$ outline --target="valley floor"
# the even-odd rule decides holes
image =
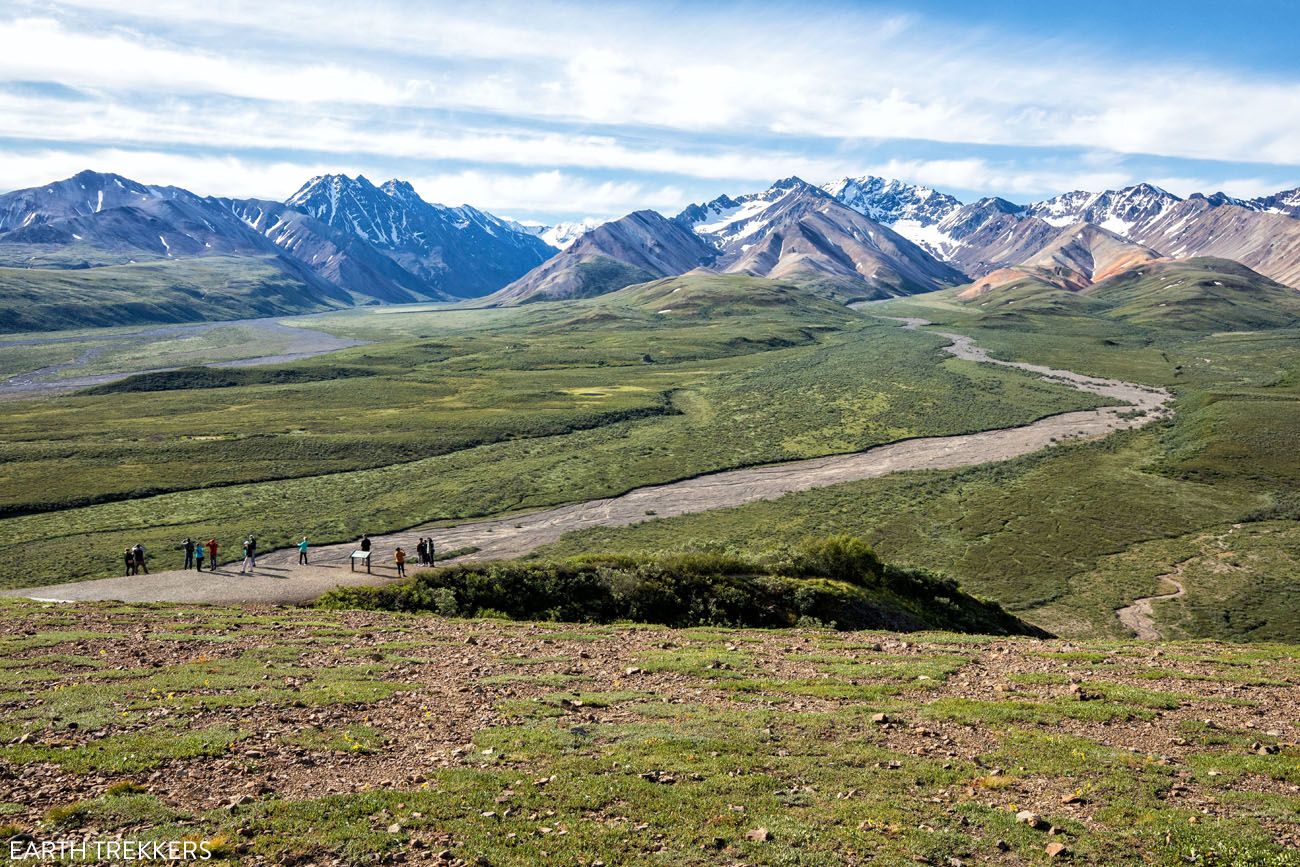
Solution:
[[[1116,431],[1140,427],[1165,417],[1170,394],[1163,390],[1044,367],[996,360],[963,335],[939,332],[952,343],[946,350],[960,359],[1017,368],[1123,404],[1050,416],[1023,426],[960,435],[912,439],[873,448],[865,452],[726,471],[662,485],[639,488],[617,497],[598,499],[520,515],[456,525],[431,525],[373,537],[378,581],[393,577],[392,551],[401,545],[413,559],[418,539],[433,535],[441,551],[468,550],[459,560],[505,559],[523,556],[576,530],[629,526],[653,517],[666,518],[779,498],[785,494],[914,470],[950,469],[1019,457],[1070,439],[1103,437]],[[259,558],[259,574],[244,576],[229,561],[219,572],[165,571],[144,575],[50,585],[8,592],[44,600],[117,600],[133,602],[296,603],[309,601],[340,584],[369,583],[349,566],[355,543],[325,546],[312,551],[313,566],[299,566],[296,548],[270,552]],[[909,330],[929,324],[916,319],[907,321]]]
[[[546,863],[1041,864],[1060,846],[1071,864],[1300,865],[1300,647],[1047,641],[956,635],[693,629],[477,621],[303,609],[45,604],[11,600],[0,602],[0,832],[46,838],[202,839],[222,856],[249,862],[339,864],[409,861],[502,865]]]

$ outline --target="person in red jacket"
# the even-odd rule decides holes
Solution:
[[[219,545],[214,538],[207,540],[206,546],[209,556],[210,570],[215,571],[217,567]]]

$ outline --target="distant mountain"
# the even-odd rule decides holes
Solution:
[[[536,224],[527,225],[513,222],[509,224],[518,231],[530,234],[540,239],[549,246],[562,251],[566,249],[583,234],[599,226],[601,222],[593,218],[587,218],[581,221],[571,222],[561,222],[552,226]]]
[[[962,206],[961,202],[952,196],[924,186],[868,175],[856,178],[846,178],[822,185],[822,189],[838,201],[878,223],[882,223],[937,256],[942,257],[940,246],[943,239],[934,229],[936,225]]]
[[[1300,286],[1300,220],[1280,213],[1262,212],[1231,204],[1215,204],[1204,196],[1194,195],[1167,210],[1157,218],[1133,225],[1125,235],[1172,258],[1211,257],[1235,260],[1272,279],[1291,286]]]
[[[1081,222],[1092,223],[1120,235],[1125,235],[1133,226],[1147,223],[1158,218],[1183,200],[1152,184],[1143,183],[1118,190],[1109,190],[1095,194],[1076,191],[1026,206],[1023,211],[1055,226],[1065,226]]]
[[[1258,211],[1287,215],[1293,217],[1300,217],[1300,187],[1250,200],[1243,205]]]
[[[583,234],[566,249],[500,291],[485,299],[486,303],[508,305],[537,301],[589,297],[613,291],[632,284],[687,272],[716,258],[716,250],[685,226],[647,209],[604,224]]]
[[[686,209],[675,219],[688,226],[717,249],[720,255],[712,267],[724,273],[742,273],[816,286],[839,300],[860,300],[916,293],[965,282],[964,275],[897,233],[838,201],[824,190],[793,177],[775,183],[765,191],[733,198],[726,196]]]
[[[105,323],[174,322],[305,312],[348,306],[356,302],[351,295],[272,243],[220,203],[174,187],[147,186],[117,175],[83,172],[71,178],[41,187],[0,195],[0,266],[11,270],[0,283],[0,329],[53,329]]]
[[[1094,224],[1081,222],[1061,230],[1042,247],[1017,264],[996,269],[980,277],[958,295],[960,300],[970,300],[1013,285],[1019,291],[1029,280],[1033,285],[1071,292],[1085,291],[1095,283],[1144,263],[1160,258],[1158,253]]]
[[[357,303],[380,301],[386,303],[402,303],[432,300],[451,300],[352,232],[333,227],[279,202],[250,199],[217,199],[243,222],[322,278],[350,293]]]
[[[640,211],[586,233],[560,254],[491,298],[491,303],[519,303],[530,300],[591,296],[635,283],[703,268],[719,273],[748,275],[800,283],[842,302],[921,292],[964,282],[964,276],[904,237],[844,205],[823,190],[792,176],[760,192],[733,197],[725,195],[708,202],[689,206],[670,221],[653,211]]]
[[[377,188],[362,176],[326,175],[313,178],[285,202],[288,207],[307,214],[330,226],[351,232],[424,281],[432,291],[456,298],[476,297],[495,291],[551,257],[556,251],[535,235],[519,230],[506,221],[466,205],[454,208],[425,202],[406,181],[390,180]]]

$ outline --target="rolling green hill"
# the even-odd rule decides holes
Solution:
[[[1094,285],[1086,291],[1089,296],[1104,306],[1105,316],[1142,325],[1201,331],[1226,331],[1292,327],[1300,325],[1300,293],[1231,260],[1204,257],[1184,260],[1161,260],[1147,263]]]
[[[262,317],[318,311],[346,306],[351,300],[339,289],[323,295],[319,288],[285,272],[271,259],[214,256],[179,260],[161,260],[79,269],[0,268],[0,332],[37,331],[150,323],[174,323]]]
[[[813,322],[842,322],[858,317],[843,306],[820,295],[807,287],[792,283],[742,275],[726,275],[696,270],[683,275],[630,286],[601,298],[601,306],[631,307],[674,319],[730,317],[748,315],[764,311],[780,311]]]
[[[971,308],[1000,318],[1003,325],[1028,321],[1027,315],[1041,313],[1104,317],[1143,326],[1205,332],[1285,328],[1300,325],[1300,293],[1231,260],[1206,257],[1182,260],[1160,259],[1149,261],[1077,290],[1064,287],[1041,276],[1006,268],[968,286],[933,294],[939,297],[956,300]]]

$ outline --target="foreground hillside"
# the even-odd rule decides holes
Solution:
[[[1299,647],[1276,645],[1081,643],[944,634],[837,633],[820,630],[745,631],[471,621],[345,611],[53,605],[0,603],[0,779],[2,836],[203,840],[228,859],[288,864],[415,863],[910,864],[1300,864]]]

